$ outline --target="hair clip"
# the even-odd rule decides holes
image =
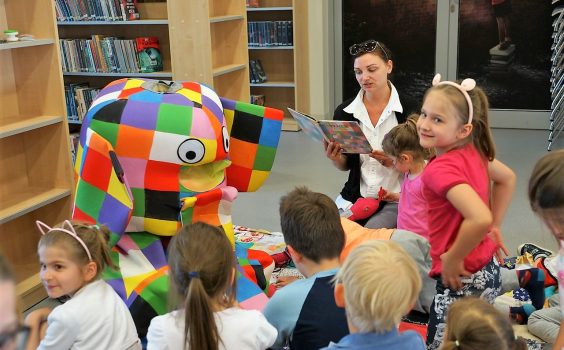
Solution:
[[[188,273],[188,277],[192,279],[193,278],[199,278],[200,276],[199,272],[197,271],[191,271],[189,272]]]
[[[459,347],[460,345],[459,341],[457,340],[454,341],[456,347]]]
[[[61,228],[54,227],[50,227],[42,221],[37,220],[36,223],[37,226],[42,235],[45,235],[50,232],[55,231],[63,232],[68,234],[77,240],[82,246],[87,254],[89,261],[93,261],[91,254],[87,246],[83,240],[76,234],[74,228],[69,220],[64,221]],[[68,229],[63,228],[67,224]]]
[[[467,124],[471,124],[473,119],[473,108],[472,101],[468,93],[468,92],[475,88],[476,84],[475,80],[470,78],[464,79],[460,84],[450,81],[441,81],[441,76],[438,72],[434,77],[432,81],[432,86],[443,85],[449,85],[455,87],[460,91],[461,91],[465,98],[468,104],[469,108],[469,118]]]

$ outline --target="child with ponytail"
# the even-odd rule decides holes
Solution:
[[[236,302],[236,278],[235,259],[232,247],[224,232],[217,227],[199,222],[183,227],[172,239],[168,248],[168,258],[170,269],[171,290],[175,291],[181,301],[178,310],[156,317],[152,320],[147,334],[148,350],[167,349],[180,349],[201,350],[236,349],[263,350],[268,348],[276,341],[277,331],[259,311],[238,309]]]
[[[61,224],[51,228],[38,220],[37,225],[43,235],[38,243],[38,252],[40,264],[40,278],[50,298],[71,297],[68,301],[52,310],[46,308],[37,310],[28,315],[26,322],[31,328],[28,348],[47,349],[114,349],[118,350],[141,349],[134,322],[126,305],[113,289],[99,277],[107,266],[115,267],[110,257],[108,244],[109,230],[104,227],[66,220]],[[39,331],[45,330],[44,337]]]
[[[488,100],[483,91],[477,87],[474,80],[466,79],[459,83],[448,81],[440,82],[440,74],[433,79],[433,85],[426,93],[417,126],[421,147],[435,150],[436,156],[430,159],[422,175],[423,191],[427,206],[432,265],[429,275],[437,280],[435,297],[431,310],[427,336],[427,345],[430,350],[439,348],[444,336],[446,313],[450,304],[461,297],[471,295],[483,298],[491,303],[499,293],[501,285],[499,266],[493,255],[500,257],[502,251],[508,254],[501,238],[500,227],[511,198],[515,184],[515,175],[507,166],[495,159],[495,147],[488,123]]]
[[[405,123],[400,124],[391,129],[384,137],[382,147],[387,156],[392,159],[395,169],[404,174],[404,178],[401,186],[401,190],[394,199],[399,202],[398,209],[397,228],[416,233],[428,240],[428,235],[427,204],[424,198],[421,179],[421,175],[426,165],[426,161],[429,157],[429,151],[420,146],[416,125],[419,115],[413,114],[408,117]]]

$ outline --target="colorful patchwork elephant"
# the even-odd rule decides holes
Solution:
[[[102,89],[91,106],[83,122],[75,167],[77,182],[73,218],[106,225],[110,229],[112,252],[118,271],[106,270],[104,277],[130,307],[140,335],[144,335],[152,317],[167,312],[168,281],[165,251],[169,236],[174,235],[183,224],[200,221],[222,227],[232,242],[234,238],[231,217],[231,206],[239,191],[253,191],[259,188],[266,179],[272,167],[280,135],[283,111],[221,98],[207,86],[192,82],[163,82],[137,78],[116,80]],[[268,287],[260,266],[271,262],[269,257],[237,246],[239,262],[238,298],[242,307],[260,308],[268,298],[257,285],[264,289]]]

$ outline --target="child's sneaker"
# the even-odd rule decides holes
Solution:
[[[543,257],[546,258],[554,254],[553,252],[549,250],[539,246],[532,243],[526,243],[524,244],[523,244],[518,247],[518,251],[519,255],[525,255],[523,254],[528,253],[533,256],[533,260],[535,261],[539,258]]]

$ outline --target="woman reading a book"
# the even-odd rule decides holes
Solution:
[[[326,155],[338,169],[349,172],[348,179],[339,196],[335,201],[342,213],[347,213],[356,201],[360,198],[379,198],[380,187],[386,192],[374,214],[360,223],[369,228],[396,228],[400,185],[400,173],[394,169],[391,159],[383,154],[381,145],[385,134],[398,124],[405,122],[403,110],[396,88],[387,78],[393,69],[393,64],[390,50],[382,43],[374,40],[370,40],[350,46],[349,51],[354,58],[354,70],[356,78],[360,86],[357,96],[344,102],[335,109],[334,120],[349,120],[358,122],[371,145],[374,150],[371,154],[345,154],[338,143],[333,142],[325,143]]]

